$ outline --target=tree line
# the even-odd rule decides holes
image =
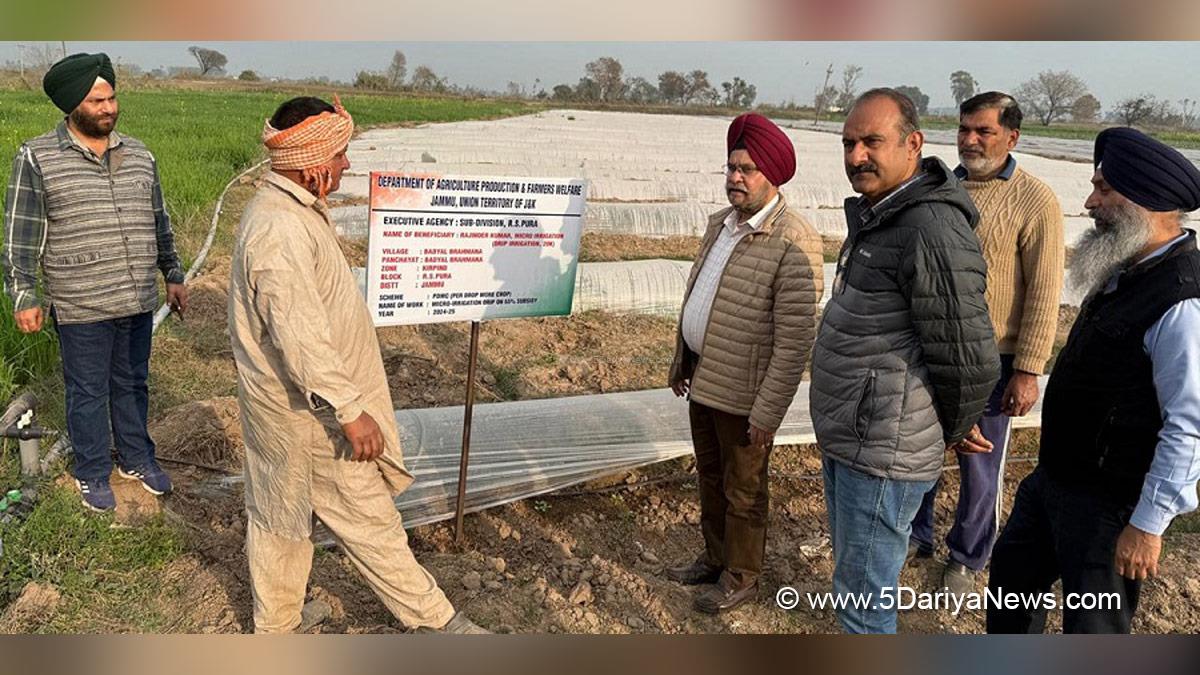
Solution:
[[[640,76],[627,76],[623,64],[611,55],[588,62],[580,79],[574,84],[560,83],[546,90],[536,78],[532,89],[511,81],[501,93],[454,85],[423,63],[409,72],[406,55],[397,49],[384,70],[358,70],[351,86],[368,91],[401,91],[465,95],[499,95],[564,102],[649,104],[749,109],[755,107],[758,88],[738,75],[714,86],[706,70],[666,70],[652,81]],[[1067,70],[1044,70],[1010,91],[1031,121],[1047,126],[1063,122],[1086,124],[1105,122],[1134,126],[1194,129],[1200,124],[1199,101],[1187,98],[1172,101],[1147,93],[1126,97],[1104,108],[1084,80]],[[858,95],[864,69],[856,64],[844,64],[836,81],[834,64],[829,63],[822,83],[815,91],[810,105],[798,105],[794,100],[776,105],[757,104],[759,109],[797,111],[811,110],[814,121],[830,114],[845,113]],[[155,70],[145,74],[133,64],[117,66],[127,75],[157,77],[196,75],[203,77],[226,77],[227,56],[215,49],[194,45],[186,48],[198,66],[192,69]],[[60,56],[58,46],[22,52],[19,67],[23,79],[33,83]],[[971,73],[961,69],[949,74],[949,89],[956,106],[985,89]],[[911,98],[922,115],[928,114],[930,97],[915,85],[904,84],[894,87]],[[257,82],[262,77],[253,70],[242,70],[236,79]],[[326,78],[309,78],[313,83],[338,84]]]

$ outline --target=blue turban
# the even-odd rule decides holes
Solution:
[[[1189,212],[1200,208],[1200,170],[1177,150],[1141,132],[1129,127],[1117,127],[1104,130],[1096,138],[1093,165],[1101,171],[1106,182],[1119,193],[1147,210],[1156,212],[1179,211]]]

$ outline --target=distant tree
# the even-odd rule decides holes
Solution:
[[[686,77],[687,82],[683,104],[687,105],[693,102],[708,103],[710,104],[719,99],[719,95],[709,82],[707,72],[702,70],[697,69],[690,72]]]
[[[1086,84],[1079,78],[1068,71],[1043,71],[1033,78],[1023,83],[1013,92],[1013,96],[1019,101],[1021,106],[1041,122],[1043,126],[1047,126],[1067,115],[1076,101],[1085,94],[1089,93]]]
[[[557,101],[568,101],[572,99],[574,95],[574,90],[570,85],[560,84],[554,87],[552,91],[552,98]]]
[[[857,83],[863,71],[862,67],[852,64],[848,64],[843,68],[842,75],[842,82],[841,87],[838,91],[836,99],[836,106],[844,111],[849,109],[853,103],[857,95]]]
[[[404,54],[401,50],[396,50],[386,72],[389,89],[399,89],[403,87],[407,72],[407,62]]]
[[[824,84],[818,89],[814,97],[813,105],[814,111],[814,124],[818,121],[823,113],[836,101],[837,95],[837,89],[829,84],[834,70],[833,63],[830,63],[825,72]]]
[[[118,79],[127,79],[141,77],[144,73],[143,69],[136,64],[117,63],[116,67]]]
[[[508,81],[506,88],[506,96],[513,98],[525,98],[525,89],[520,83],[513,81]]]
[[[215,70],[223,69],[227,62],[227,57],[220,52],[215,50],[196,46],[190,46],[187,51],[198,61],[200,69],[200,76],[203,77]]]
[[[902,85],[895,88],[896,90],[910,98],[916,107],[919,114],[923,115],[927,114],[930,97],[921,91],[920,88],[914,85]]]
[[[1112,112],[1117,121],[1126,126],[1134,126],[1151,123],[1170,124],[1172,112],[1168,101],[1160,101],[1154,96],[1147,93],[1142,95],[1121,100],[1115,106]]]
[[[952,93],[956,106],[959,106],[964,101],[974,96],[978,87],[978,83],[970,73],[964,70],[959,70],[951,73],[950,78]]]
[[[928,112],[929,96],[925,94],[916,86],[904,85],[894,88],[899,92],[909,97],[917,108],[919,114],[924,115]]]
[[[389,89],[389,84],[388,79],[385,74],[367,71],[359,71],[356,76],[353,87],[359,89],[364,89],[374,91],[383,91]]]
[[[1197,112],[1197,101],[1189,98],[1184,98],[1179,101],[1180,107],[1180,122],[1182,127],[1186,129],[1195,128],[1198,117]]]
[[[586,78],[595,83],[596,89],[596,100],[603,101],[619,100],[624,95],[623,66],[618,60],[612,57],[602,57],[585,65]]]
[[[674,104],[683,102],[687,94],[688,84],[687,77],[678,71],[664,71],[658,78],[659,84],[658,88],[660,96],[668,103]]]
[[[724,104],[729,107],[740,108],[751,108],[757,95],[757,91],[755,85],[749,84],[739,77],[734,77],[732,82],[723,82],[721,86],[724,93]]]
[[[243,81],[252,82],[256,82],[261,80],[260,76],[253,70],[244,70],[238,75],[238,80]]]
[[[584,101],[599,101],[601,92],[599,85],[592,79],[588,77],[583,77],[578,82],[574,90],[573,96],[575,100]]]
[[[1080,123],[1095,123],[1102,105],[1092,94],[1085,94],[1075,100],[1071,108],[1071,117],[1073,122]]]
[[[660,92],[652,83],[641,77],[632,77],[626,83],[626,99],[632,102],[641,104],[658,103],[661,99]]]
[[[419,65],[413,73],[411,81],[411,87],[417,91],[426,92],[444,92],[447,88],[447,82],[442,78],[438,77],[434,71],[429,67],[424,65]]]

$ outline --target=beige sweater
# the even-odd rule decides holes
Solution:
[[[980,224],[976,230],[988,268],[987,301],[1000,353],[1015,355],[1015,369],[1041,375],[1053,349],[1064,273],[1063,213],[1055,195],[1047,185],[1018,167],[1009,180],[995,179],[982,182],[964,180],[963,184],[971,196],[981,216]]]

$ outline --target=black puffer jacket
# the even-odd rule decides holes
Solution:
[[[945,447],[962,439],[979,418],[999,375],[999,359],[985,301],[986,267],[974,229],[979,217],[966,191],[939,158],[929,158],[922,161],[922,177],[871,210],[858,198],[847,199],[845,207],[849,234],[840,257],[838,274],[814,347],[810,403],[818,443],[828,456],[869,474],[903,480],[928,480],[939,476]]]

